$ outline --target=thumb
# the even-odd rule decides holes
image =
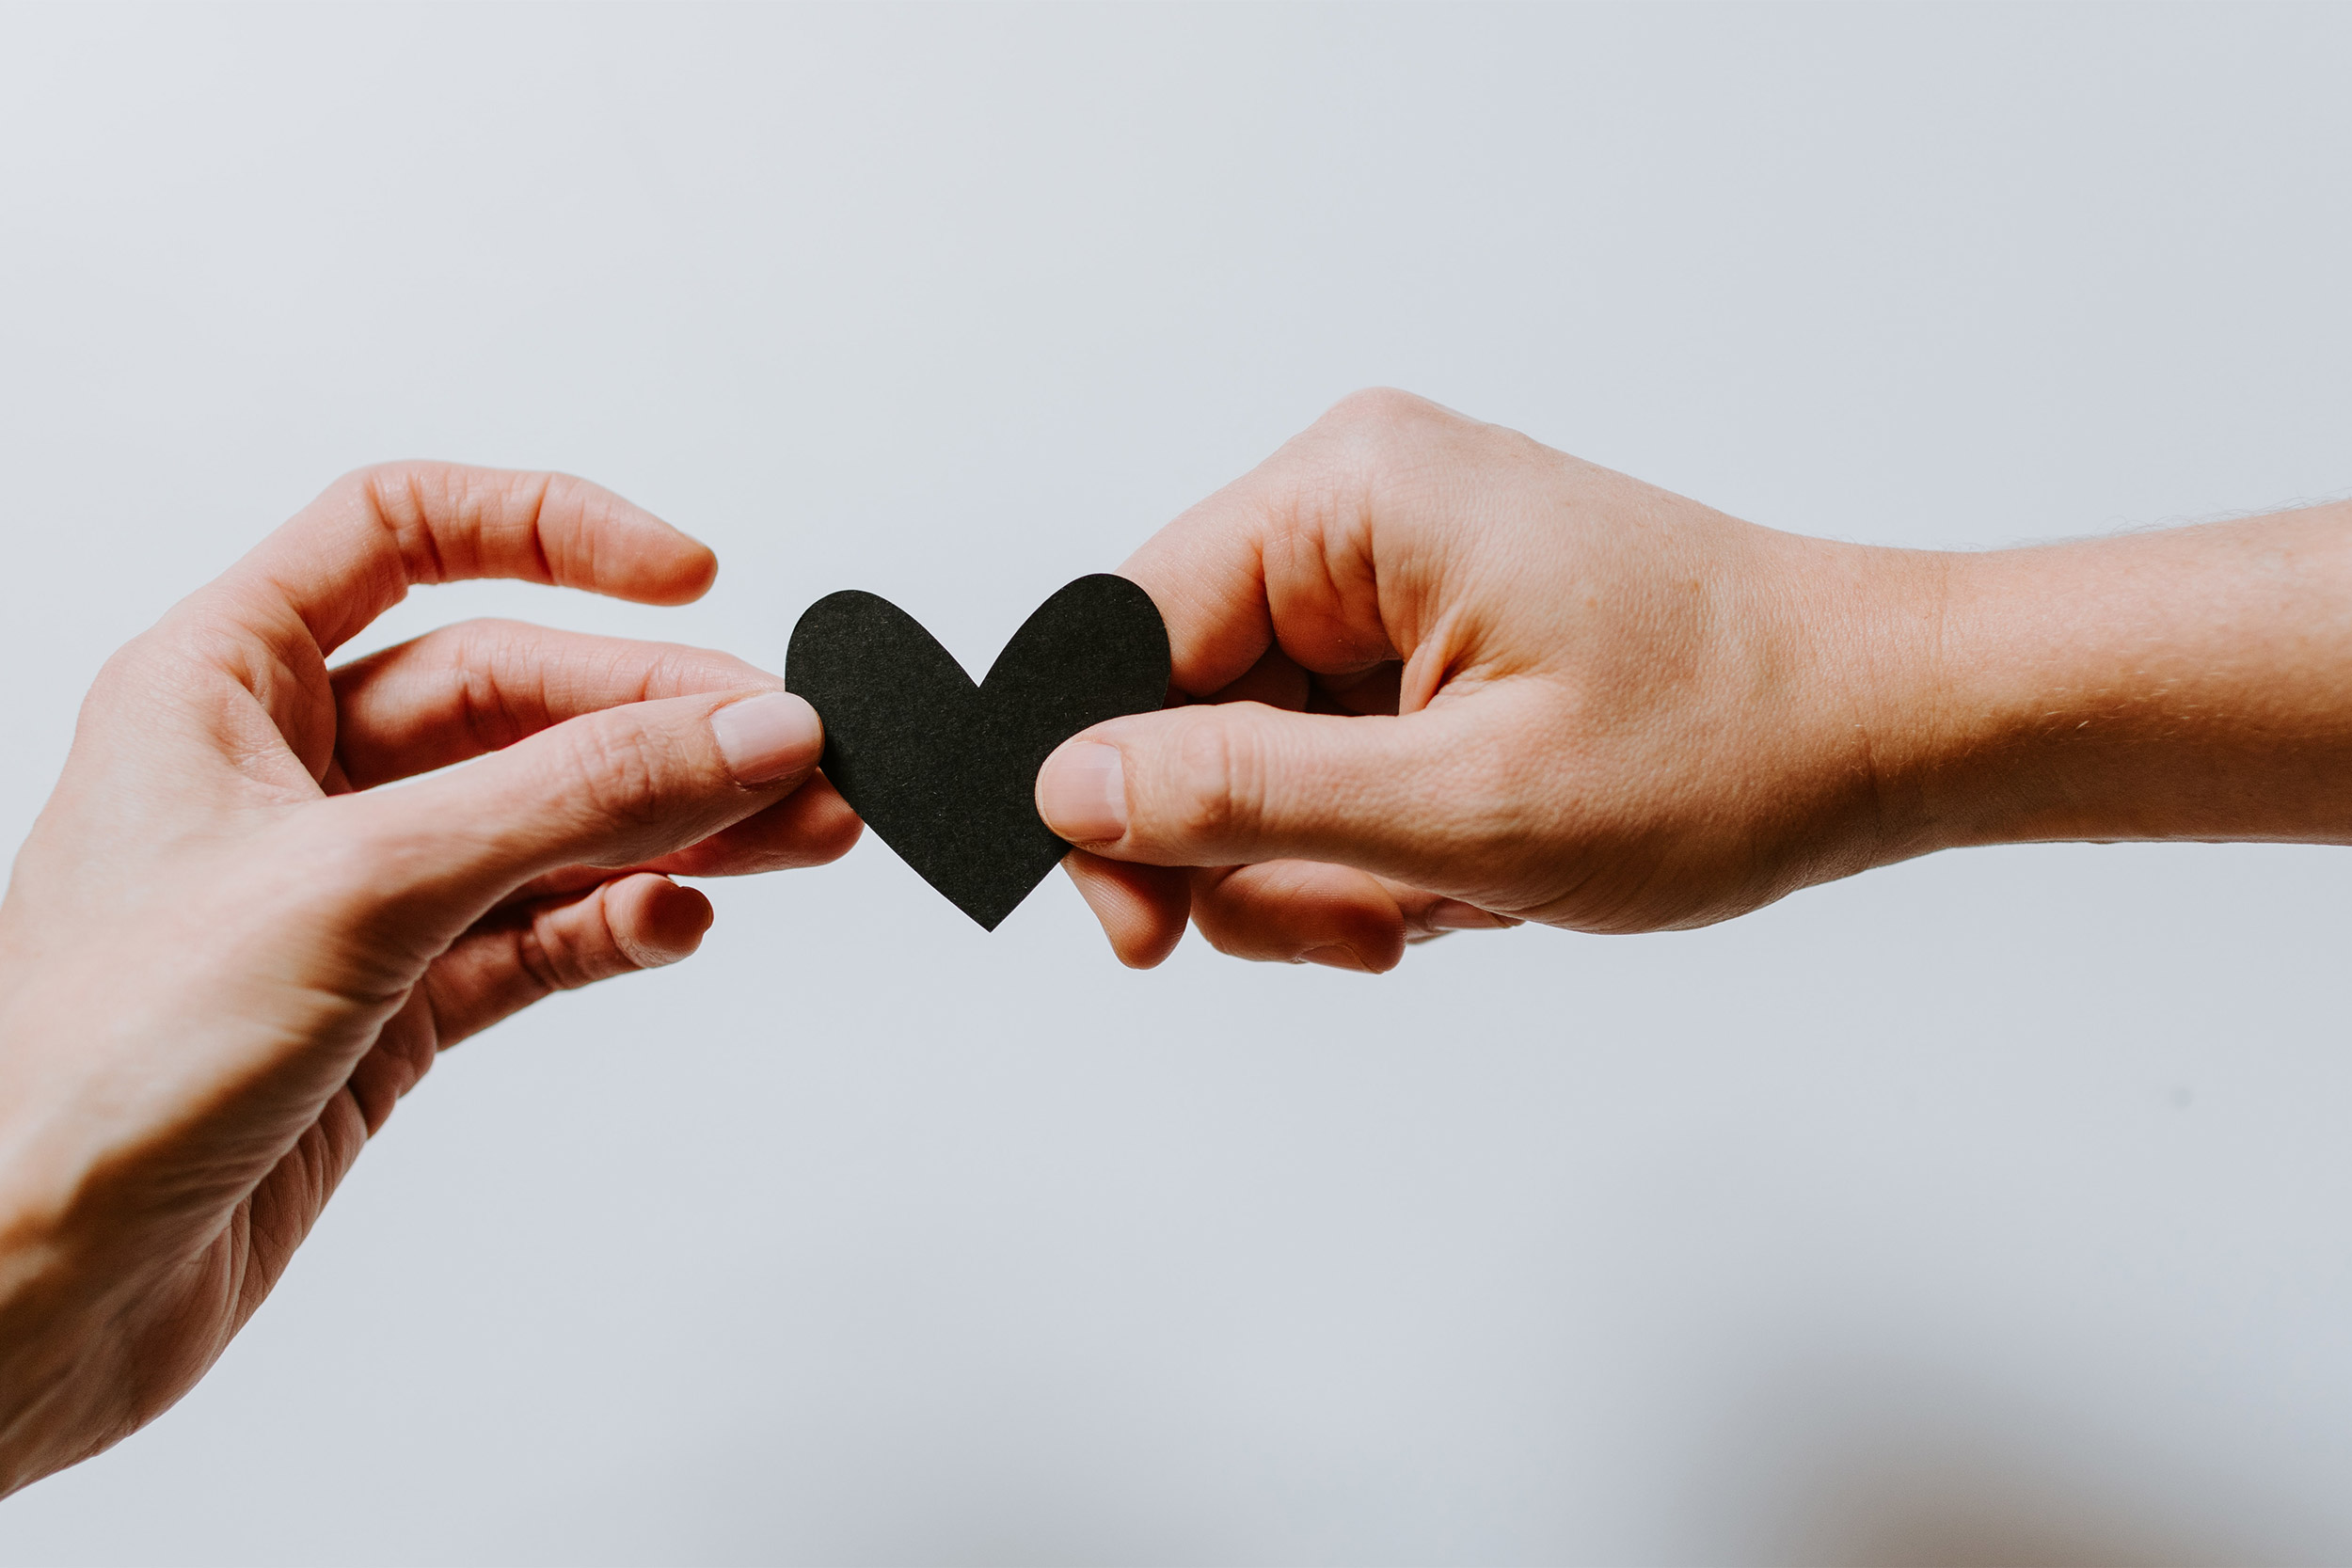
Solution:
[[[804,699],[789,692],[738,690],[628,704],[577,717],[459,768],[406,786],[332,799],[371,818],[359,839],[390,854],[373,856],[379,871],[389,864],[395,901],[434,908],[463,925],[522,882],[573,863],[615,868],[637,864],[692,844],[768,806],[798,787],[817,767],[824,744],[819,718]]]
[[[1470,731],[1451,709],[1427,709],[1404,717],[1309,714],[1244,702],[1186,706],[1110,721],[1065,742],[1042,765],[1035,792],[1039,813],[1057,833],[1096,855],[1158,864],[1220,866],[1297,858],[1351,865],[1435,888],[1461,880],[1463,856],[1485,828],[1460,785],[1472,769]]]

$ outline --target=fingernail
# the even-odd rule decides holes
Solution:
[[[624,940],[617,943],[625,955],[640,969],[648,971],[675,964],[692,956],[693,948],[666,947],[638,940]]]
[[[1497,914],[1462,901],[1449,898],[1439,900],[1430,906],[1424,918],[1428,927],[1438,930],[1498,929],[1513,927],[1520,923],[1514,918]]]
[[[1311,949],[1301,954],[1296,961],[1311,963],[1345,970],[1372,974],[1371,969],[1353,949],[1344,945],[1327,945]]]
[[[1121,754],[1116,747],[1092,742],[1067,743],[1049,757],[1041,771],[1035,791],[1040,816],[1057,835],[1073,842],[1101,842],[1123,837],[1129,822]]]
[[[761,694],[728,705],[713,714],[709,721],[715,741],[730,774],[739,784],[755,787],[815,767],[822,749],[822,727],[813,707],[799,695],[781,691]]]

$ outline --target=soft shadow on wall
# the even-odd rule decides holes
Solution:
[[[1810,1376],[1790,1379],[1769,1407],[1752,1406],[1740,1438],[1722,1454],[1719,1475],[1750,1496],[1754,1560],[1882,1568],[2170,1568],[2345,1560],[2352,1545],[2340,1531],[2244,1476],[2218,1474],[2181,1453],[2166,1453],[2118,1433],[2087,1430],[2056,1415],[2026,1388],[1997,1388],[1916,1369],[1815,1367]]]

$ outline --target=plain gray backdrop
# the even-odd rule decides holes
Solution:
[[[2050,847],[1936,856],[1692,935],[1456,935],[1380,978],[1226,961],[1194,939],[1158,973],[1123,972],[1059,875],[987,937],[870,839],[832,868],[711,887],[719,923],[693,962],[552,1001],[449,1055],[372,1146],[276,1294],[197,1392],[148,1432],[0,1507],[8,1563],[2265,1561],[2352,1556],[2352,1104],[2344,852],[2299,847]],[[800,610],[847,585],[905,605],[977,671],[1046,592],[1103,568],[1359,386],[1395,383],[1769,526],[1854,540],[1971,548],[2264,510],[2352,487],[2352,10],[1676,9],[22,10],[0,15],[1,827],[13,844],[39,811],[99,662],[346,468],[398,455],[564,468],[600,480],[713,544],[723,571],[702,604],[661,611],[515,585],[421,591],[359,646],[483,612],[715,645],[776,668]]]

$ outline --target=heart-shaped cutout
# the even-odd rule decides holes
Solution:
[[[1038,769],[1059,743],[1102,720],[1161,707],[1169,686],[1169,646],[1162,617],[1143,588],[1120,577],[1097,573],[1073,581],[1046,600],[1019,629],[978,685],[918,622],[876,594],[853,590],[831,594],[807,609],[793,630],[787,655],[786,685],[810,702],[825,723],[824,772],[852,807],[909,865],[987,930],[993,930],[1052,870],[1070,847],[1038,816],[1033,797]]]

